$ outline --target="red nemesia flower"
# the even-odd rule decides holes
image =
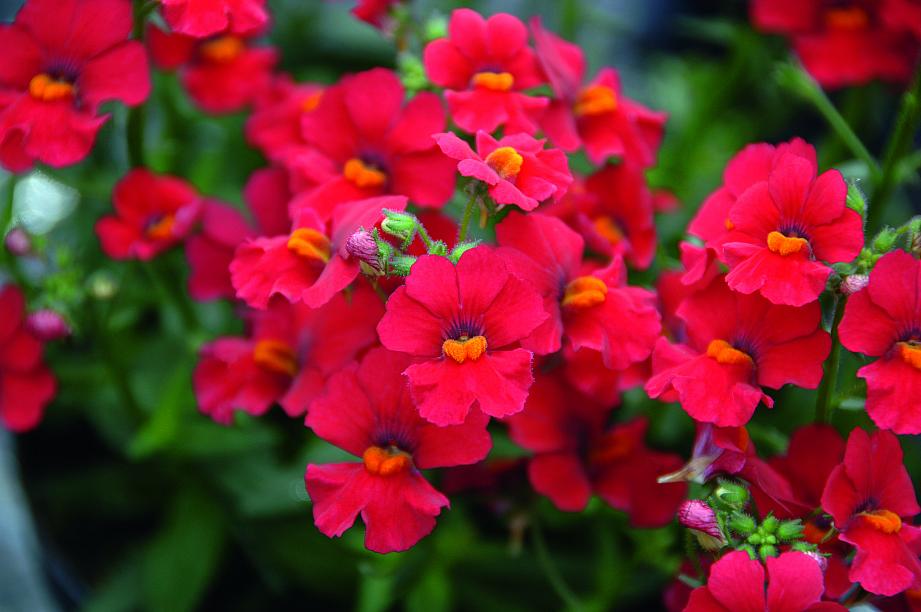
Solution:
[[[568,345],[563,347],[563,373],[568,383],[585,395],[604,405],[615,406],[620,404],[621,395],[623,391],[642,386],[649,377],[648,360],[636,363],[624,369],[613,369],[605,365],[603,353],[585,348],[576,351]]]
[[[303,136],[327,161],[310,160],[319,187],[305,194],[302,205],[315,207],[323,218],[339,203],[386,194],[401,194],[418,204],[441,207],[454,193],[454,166],[437,149],[430,135],[445,130],[445,118],[442,103],[435,94],[423,92],[404,104],[405,91],[394,71],[377,68],[345,77],[339,83],[324,92],[316,109],[302,118]]]
[[[544,212],[564,219],[570,226],[581,234],[592,251],[608,257],[620,255],[635,269],[647,269],[655,256],[656,240],[656,230],[654,222],[654,197],[648,188],[642,171],[639,167],[625,163],[604,167],[581,183],[577,181],[567,192],[566,196],[556,204],[545,208]]]
[[[0,288],[0,422],[11,431],[20,432],[34,428],[42,418],[45,407],[56,393],[56,381],[42,360],[43,344],[29,328],[25,316],[25,301],[20,289],[14,285],[7,285]]]
[[[291,417],[304,414],[308,406],[322,391],[326,378],[349,363],[363,350],[377,341],[375,327],[383,311],[381,302],[369,287],[361,285],[349,295],[339,294],[317,310],[275,299],[265,311],[253,311],[248,315],[253,329],[248,337],[224,337],[206,344],[201,351],[201,358],[192,377],[200,409],[219,423],[231,424],[234,410],[239,409],[253,415],[262,415],[277,401]]]
[[[497,239],[510,270],[537,290],[544,298],[544,306],[550,316],[522,345],[542,355],[560,350],[562,336],[566,337],[573,348],[577,350],[583,347],[601,352],[608,368],[624,369],[649,357],[661,330],[654,294],[647,290],[626,285],[626,271],[620,258],[615,258],[611,265],[601,270],[591,271],[582,268],[583,242],[581,237],[556,218],[538,214],[526,215],[511,213],[497,228]]]
[[[461,129],[471,133],[481,130],[489,133],[504,125],[506,135],[521,132],[532,134],[537,130],[536,120],[549,101],[545,98],[528,96],[521,91],[540,85],[543,81],[533,52],[528,46],[528,34],[524,24],[517,18],[503,12],[486,19],[471,9],[457,9],[452,13],[448,27],[449,38],[436,39],[426,46],[423,57],[426,73],[432,82],[447,89],[445,95],[452,118]]]
[[[361,227],[368,229],[375,226],[381,218],[383,209],[402,211],[408,202],[403,196],[382,196],[340,205],[333,211],[329,231],[313,209],[307,208],[296,212],[292,232],[288,235],[250,239],[240,245],[230,266],[231,280],[238,297],[254,308],[265,309],[272,296],[277,294],[294,303],[302,302],[313,308],[321,306],[352,282],[360,274],[360,260],[350,256],[346,249],[347,239]]]
[[[303,135],[302,122],[304,115],[316,109],[323,95],[324,86],[313,83],[295,83],[288,74],[275,74],[272,82],[253,103],[253,110],[246,122],[245,133],[248,142],[259,149],[268,159],[280,163],[297,151],[309,146]]]
[[[752,0],[751,17],[756,27],[764,31],[784,34],[792,39],[793,46],[809,73],[822,85],[829,88],[863,84],[877,78],[889,81],[904,82],[910,77],[918,51],[921,34],[921,14],[906,2],[884,0],[873,2],[825,2],[821,0],[804,0],[792,3],[781,0]]]
[[[401,372],[409,365],[409,357],[374,348],[359,365],[336,373],[329,379],[325,394],[311,404],[306,423],[319,437],[363,460],[359,463],[344,463],[325,465],[308,465],[305,476],[306,487],[313,503],[314,520],[318,529],[327,536],[337,537],[350,527],[359,513],[366,526],[365,545],[370,550],[381,553],[408,549],[434,528],[435,518],[450,502],[421,476],[419,470],[477,463],[488,454],[492,442],[486,428],[488,417],[477,410],[471,411],[459,425],[439,428],[422,419],[414,407]]]
[[[615,156],[643,168],[654,165],[658,148],[663,134],[667,113],[653,111],[623,96],[618,72],[612,68],[603,68],[593,81],[585,86],[586,62],[581,49],[576,45],[562,39],[543,28],[538,17],[534,17],[530,24],[534,36],[538,59],[554,91],[554,97],[540,120],[541,127],[554,144],[565,151],[574,151],[583,145],[590,160],[597,165],[603,164],[608,157]]]
[[[791,436],[786,455],[774,457],[770,461],[770,465],[776,469],[790,482],[797,497],[812,509],[818,508],[821,504],[821,497],[830,473],[844,458],[845,442],[837,431],[829,425],[813,424],[798,428]]]
[[[132,25],[131,4],[126,0],[98,0],[91,2],[76,0],[28,0],[19,12],[13,24],[0,24],[0,122],[0,164],[12,171],[28,170],[36,160],[58,168],[76,163],[89,153],[99,129],[109,117],[97,114],[102,103],[116,99],[132,107],[145,101],[150,91],[149,71],[145,51],[140,43],[128,40]]]
[[[221,298],[233,298],[235,294],[229,271],[237,246],[247,239],[260,235],[278,235],[286,232],[290,226],[288,203],[291,198],[288,188],[287,174],[280,169],[267,168],[255,171],[244,188],[244,198],[252,215],[254,225],[238,210],[228,205],[213,201],[205,201],[202,216],[202,231],[186,240],[186,256],[190,270],[187,287],[192,298],[203,301]]]
[[[565,193],[572,180],[566,155],[562,151],[543,148],[545,141],[536,139],[526,134],[507,135],[498,141],[480,130],[476,135],[477,153],[473,152],[469,145],[451,132],[433,135],[445,155],[459,161],[457,168],[461,175],[474,178],[485,183],[491,197],[500,205],[513,204],[527,211],[535,209],[544,200],[559,200]]]
[[[709,286],[686,299],[679,308],[678,315],[686,324],[688,344],[673,345],[663,338],[656,345],[653,361],[654,376],[645,384],[647,392],[653,399],[673,390],[684,409],[695,420],[723,426],[740,426],[748,422],[758,404],[762,399],[769,408],[774,402],[761,390],[763,386],[774,388],[790,383],[806,388],[817,388],[823,374],[822,364],[830,349],[830,337],[820,328],[821,310],[817,301],[800,308],[774,305],[757,295],[744,295],[731,291],[721,276]]]
[[[863,429],[855,428],[849,436],[843,462],[834,468],[829,477],[822,496],[822,508],[833,517],[840,539],[855,546],[857,551],[849,573],[850,581],[859,583],[869,592],[890,596],[921,585],[921,563],[917,557],[921,546],[921,530],[904,522],[920,512],[910,477],[902,462],[902,451],[896,436],[889,431],[879,431],[870,436]]]
[[[502,259],[489,248],[480,246],[465,252],[454,267],[445,257],[422,256],[414,264],[404,286],[398,288],[388,299],[385,314],[378,327],[381,343],[389,349],[415,355],[420,361],[406,368],[410,389],[422,417],[438,425],[461,424],[475,402],[486,415],[503,418],[522,409],[533,379],[531,372],[532,352],[513,346],[533,331],[547,316],[542,307],[540,296],[523,282],[508,272]]]
[[[272,80],[272,71],[277,61],[277,52],[274,48],[253,46],[249,43],[254,35],[244,36],[233,33],[224,33],[215,37],[201,39],[178,33],[167,33],[152,25],[148,29],[149,48],[155,65],[163,70],[179,70],[183,85],[192,100],[205,112],[215,114],[236,112],[250,105],[270,87]]]
[[[657,484],[657,477],[678,467],[682,460],[676,455],[656,452],[645,447],[644,441],[647,424],[643,418],[609,428],[604,427],[610,410],[566,386],[559,376],[538,376],[527,401],[525,410],[508,418],[511,438],[518,444],[535,453],[528,466],[529,478],[536,491],[549,497],[558,508],[567,511],[581,511],[586,506],[593,491],[612,506],[628,513],[634,526],[641,527],[661,526],[671,521],[687,490],[684,482],[663,485]]]
[[[767,558],[767,586],[765,590],[765,568],[759,561],[751,559],[745,551],[733,551],[722,557],[711,566],[707,585],[694,589],[685,608],[687,612],[787,611],[834,612],[847,610],[837,603],[820,601],[825,588],[822,570],[815,558],[800,552],[786,552],[777,557]]]
[[[265,0],[162,0],[162,10],[164,18],[173,31],[201,39],[227,30],[235,34],[247,34],[264,29],[268,21],[268,15],[265,8]]]
[[[391,9],[403,0],[358,0],[357,4],[351,11],[356,18],[372,25],[378,28],[382,28],[388,21],[388,16]]]
[[[105,216],[98,221],[95,229],[103,250],[110,258],[148,260],[181,241],[191,230],[199,218],[203,202],[192,186],[178,178],[166,175],[157,175],[146,169],[134,169],[123,177],[115,187],[113,194],[114,215]]]
[[[730,270],[726,280],[733,290],[748,294],[757,291],[773,303],[800,306],[816,300],[825,287],[831,268],[823,262],[834,263],[853,260],[863,246],[862,220],[859,213],[845,206],[847,187],[838,170],[830,170],[818,176],[814,148],[794,140],[782,151],[763,144],[747,150],[737,169],[740,183],[750,185],[743,191],[737,190],[738,198],[728,211],[728,227],[733,229],[722,238],[722,254]]]
[[[849,297],[839,329],[841,342],[847,349],[880,358],[859,370],[858,375],[867,381],[866,411],[879,428],[890,429],[899,434],[921,434],[921,405],[918,400],[921,395],[921,263],[906,252],[898,250],[887,254],[880,259],[871,272],[868,286]]]

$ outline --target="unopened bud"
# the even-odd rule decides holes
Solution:
[[[844,295],[851,295],[865,288],[869,282],[869,276],[865,274],[855,274],[844,277],[840,285],[840,292]]]
[[[724,505],[734,509],[740,509],[744,507],[748,501],[749,497],[749,493],[745,487],[735,482],[727,480],[720,480],[717,488],[714,493],[715,498]]]
[[[467,251],[478,246],[478,241],[472,241],[470,242],[464,242],[457,245],[453,248],[448,256],[452,263],[456,264],[462,255]]]
[[[381,228],[384,232],[393,236],[401,240],[407,245],[411,242],[415,233],[418,221],[415,216],[409,213],[384,209],[383,212],[385,218],[381,223]]]
[[[847,207],[852,209],[862,216],[864,215],[866,208],[866,201],[862,192],[855,182],[849,182],[846,199],[846,203]]]
[[[770,514],[762,520],[761,529],[766,533],[770,534],[775,533],[780,525],[780,521],[775,517]]]
[[[702,500],[687,500],[680,506],[677,514],[679,523],[692,530],[703,548],[707,550],[718,550],[726,544],[726,539],[718,524],[715,511]]]
[[[390,272],[395,275],[404,276],[409,276],[412,265],[416,262],[416,258],[408,255],[399,255],[390,259],[389,266]]]
[[[366,264],[377,272],[381,272],[381,266],[378,246],[372,234],[360,228],[347,238],[345,247],[348,254]]]
[[[774,546],[769,544],[765,544],[760,546],[758,550],[759,556],[763,562],[769,557],[774,557],[778,556],[778,549]]]
[[[800,520],[796,519],[782,522],[779,526],[776,533],[778,538],[782,541],[789,541],[799,539],[803,537],[803,526]]]
[[[885,253],[890,251],[894,246],[897,239],[897,233],[888,227],[880,231],[878,235],[874,239],[872,243],[873,250],[877,253]]]
[[[49,309],[41,309],[28,315],[27,322],[27,326],[34,336],[43,341],[54,341],[71,335],[71,329],[61,314]]]
[[[753,518],[747,514],[741,513],[734,513],[731,517],[728,524],[730,529],[741,536],[748,536],[754,533],[757,526]]]
[[[5,238],[5,246],[9,253],[15,256],[24,256],[30,254],[32,250],[32,241],[26,232],[22,229],[18,227],[14,227],[7,234]]]

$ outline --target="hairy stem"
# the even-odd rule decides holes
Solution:
[[[466,239],[472,214],[478,198],[478,192],[474,191],[467,203],[464,212],[458,238],[458,243],[462,242]]]

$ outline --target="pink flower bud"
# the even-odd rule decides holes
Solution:
[[[346,246],[346,250],[350,255],[364,262],[376,271],[380,272],[381,268],[378,253],[378,247],[376,242],[371,234],[363,229],[358,229],[347,239]]]
[[[715,512],[708,504],[701,500],[687,500],[679,507],[677,515],[680,524],[694,531],[702,546],[708,550],[716,550],[725,545],[726,541],[717,521]]]
[[[30,331],[39,339],[43,341],[51,341],[63,338],[71,334],[71,328],[60,314],[50,309],[42,309],[29,314],[27,320],[27,325]]]
[[[7,234],[5,238],[5,245],[7,250],[14,256],[24,256],[30,254],[32,249],[31,240],[25,231],[18,227],[14,227]]]
[[[840,287],[840,292],[845,295],[851,295],[865,288],[869,282],[869,276],[864,274],[856,274],[845,277],[842,281]]]

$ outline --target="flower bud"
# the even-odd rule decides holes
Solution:
[[[885,253],[890,251],[894,246],[897,239],[897,234],[891,228],[887,227],[881,230],[873,240],[872,245],[873,250],[877,253]]]
[[[744,551],[748,553],[749,557],[753,560],[757,560],[757,554],[753,546],[746,544],[742,544],[737,546],[737,550]]]
[[[50,309],[41,309],[28,315],[27,322],[27,326],[34,336],[43,341],[51,341],[63,338],[71,334],[71,328],[60,314]]]
[[[345,247],[348,254],[366,264],[377,272],[381,272],[381,266],[378,246],[372,234],[362,229],[358,229],[353,234],[348,237]]]
[[[478,245],[478,241],[472,241],[470,242],[464,242],[459,244],[454,247],[448,256],[452,263],[456,264],[464,252],[473,248]]]
[[[846,206],[863,216],[866,210],[866,201],[862,192],[855,182],[849,182],[846,199]]]
[[[761,524],[761,528],[765,533],[770,534],[775,533],[780,525],[780,521],[775,517],[770,514],[766,517],[765,517]]]
[[[759,547],[758,551],[760,559],[765,562],[768,557],[774,557],[778,556],[778,549],[772,545],[766,544]]]
[[[776,533],[779,540],[786,541],[801,539],[804,533],[802,524],[800,520],[796,519],[782,522],[779,526]]]
[[[410,274],[410,270],[416,259],[415,257],[404,255],[399,255],[392,258],[389,263],[390,270],[393,274],[401,276],[407,276]]]
[[[15,256],[24,256],[30,254],[32,250],[32,241],[26,232],[22,229],[18,227],[13,227],[7,234],[5,238],[5,246],[9,253]]]
[[[687,500],[680,506],[677,514],[679,523],[692,530],[702,547],[706,550],[717,550],[725,546],[727,541],[718,524],[715,511],[702,500]]]
[[[728,480],[719,480],[719,484],[714,493],[714,496],[721,504],[734,509],[741,509],[747,504],[749,497],[749,492],[745,487],[738,483]]]
[[[734,532],[742,536],[748,536],[754,533],[757,527],[753,518],[747,514],[741,513],[734,513],[731,517],[728,524],[729,528]]]
[[[844,277],[840,285],[840,292],[844,295],[851,295],[865,288],[869,282],[869,276],[865,274],[854,274]]]
[[[413,240],[417,225],[417,220],[415,216],[409,213],[388,210],[384,208],[383,213],[385,217],[381,224],[381,228],[384,232],[393,236],[403,241],[404,245],[408,245]]]

